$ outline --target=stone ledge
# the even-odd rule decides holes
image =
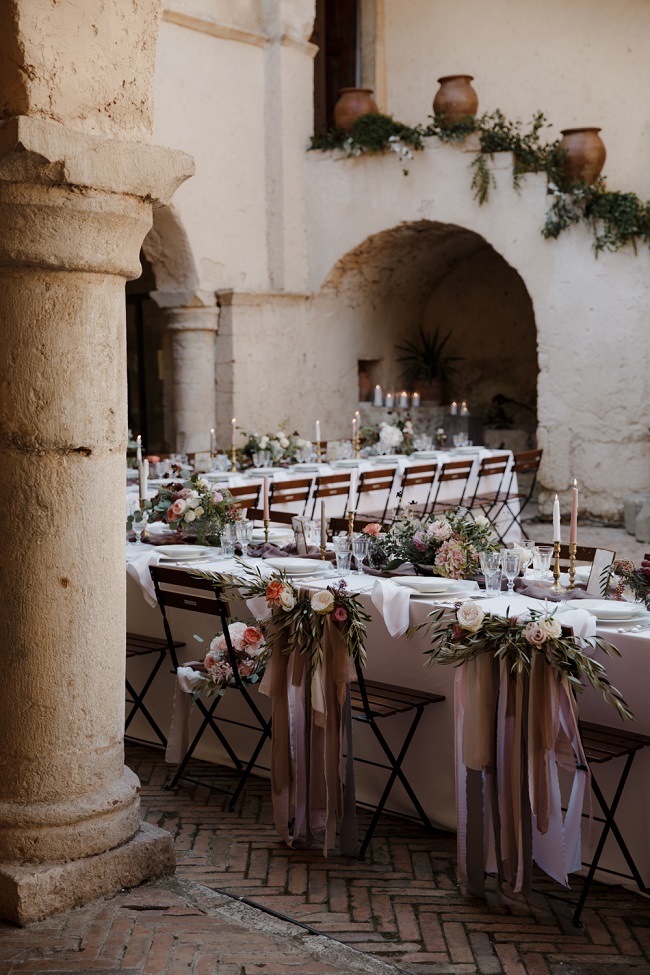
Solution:
[[[175,857],[172,836],[166,831],[143,822],[132,840],[104,853],[63,864],[44,864],[16,866],[12,864],[0,864],[0,918],[21,926],[67,911],[127,887],[134,887],[148,880],[175,872]]]
[[[176,190],[195,170],[193,158],[184,152],[144,143],[123,141],[88,134],[58,123],[26,116],[17,116],[0,123],[0,181],[72,186],[137,197],[156,206],[168,204]]]

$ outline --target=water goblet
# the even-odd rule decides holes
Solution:
[[[320,520],[311,520],[304,523],[305,533],[305,538],[307,543],[310,547],[314,546],[318,547],[320,545],[321,535],[321,524]]]
[[[231,558],[234,554],[235,544],[237,540],[236,528],[233,523],[227,523],[222,528],[220,541],[221,547],[221,555],[224,557]]]
[[[237,539],[241,546],[242,550],[242,557],[245,558],[249,556],[248,547],[252,542],[254,526],[254,522],[248,519],[244,519],[242,518],[236,522],[235,526]]]
[[[481,552],[479,555],[480,564],[485,580],[485,588],[486,596],[491,597],[499,595],[501,591],[501,569],[500,556],[498,552]]]
[[[341,573],[346,573],[350,571],[351,553],[349,550],[344,552],[336,551],[336,560],[337,570]]]
[[[514,580],[520,572],[520,557],[518,552],[514,550],[503,550],[501,553],[501,565],[503,573],[506,577],[508,585],[507,590],[508,593],[513,593],[514,589]]]
[[[546,579],[550,569],[553,552],[554,551],[552,546],[539,545],[534,549],[533,556],[534,579],[541,581]]]
[[[362,533],[358,533],[352,537],[352,552],[355,558],[357,573],[362,574],[363,572],[363,562],[368,553],[369,539],[368,535]]]
[[[254,467],[257,468],[263,466],[264,462],[263,457],[261,452],[257,451],[252,454],[252,459]]]
[[[137,545],[142,545],[142,535],[149,519],[148,512],[138,509],[133,514],[132,529],[135,535]]]

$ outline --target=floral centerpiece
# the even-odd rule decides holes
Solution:
[[[228,631],[237,666],[239,677],[253,683],[257,682],[260,678],[268,658],[267,645],[261,629],[255,626],[249,626],[242,622],[234,622],[228,625]],[[206,697],[225,692],[226,687],[234,682],[234,676],[225,634],[221,632],[211,641],[209,650],[204,659],[203,664],[206,670],[205,685]]]
[[[310,449],[312,445],[311,441],[301,438],[298,433],[288,434],[282,429],[275,433],[261,435],[256,432],[246,432],[246,441],[240,451],[243,456],[252,462],[254,454],[268,451],[273,462],[283,461],[292,462],[298,460],[301,451]]]
[[[373,564],[386,570],[392,570],[408,562],[417,567],[430,566],[433,574],[453,579],[467,579],[476,575],[480,567],[479,556],[481,552],[496,551],[498,546],[489,520],[482,516],[472,519],[462,513],[450,511],[435,519],[422,519],[408,510],[404,515],[395,520],[389,531],[382,535],[377,535],[371,544],[370,557]]]
[[[188,472],[180,471],[182,480],[170,479],[145,505],[150,521],[161,521],[176,531],[195,535],[199,544],[219,544],[224,524],[236,521],[240,513],[227,489],[217,490],[211,488],[206,480],[196,473],[188,476]],[[127,520],[127,528],[131,527]]]
[[[457,666],[482,654],[489,653],[506,660],[512,675],[530,671],[533,653],[542,654],[550,666],[557,670],[560,679],[565,678],[575,690],[583,689],[582,680],[586,679],[618,712],[621,718],[634,718],[632,713],[618,690],[610,684],[604,667],[586,652],[587,647],[592,651],[597,647],[609,656],[621,656],[616,648],[597,637],[584,642],[564,634],[560,622],[553,612],[532,610],[520,616],[505,617],[486,614],[477,602],[467,601],[457,605],[455,612],[444,609],[432,612],[427,622],[411,628],[408,632],[409,637],[424,627],[431,633],[431,646],[425,652],[428,656],[428,663],[437,663]]]
[[[301,595],[283,572],[275,572],[270,576],[263,576],[258,568],[252,568],[242,563],[244,577],[230,576],[206,570],[199,570],[192,573],[203,578],[216,579],[225,590],[233,593],[233,598],[252,599],[262,597],[274,615],[266,631],[266,645],[270,651],[278,640],[285,645],[289,654],[295,650],[308,656],[311,666],[317,666],[322,660],[323,631],[328,620],[339,630],[348,653],[353,660],[365,665],[366,624],[370,619],[355,595],[348,591],[344,582],[310,594]]]
[[[638,567],[632,560],[616,560],[609,566],[605,567],[601,575],[601,592],[604,597],[608,596],[612,585],[614,597],[621,600],[626,589],[630,590],[635,599],[645,604],[646,609],[650,609],[650,560],[643,560]]]

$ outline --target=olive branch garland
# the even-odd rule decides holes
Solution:
[[[610,682],[604,666],[586,653],[580,644],[572,635],[550,636],[540,645],[532,645],[524,636],[527,624],[552,619],[552,614],[530,609],[527,620],[520,622],[519,617],[485,615],[478,630],[473,632],[461,626],[454,611],[443,609],[431,613],[426,622],[410,627],[406,634],[409,638],[423,628],[431,637],[431,645],[425,652],[428,664],[437,663],[456,667],[485,653],[491,653],[498,659],[505,659],[512,676],[530,672],[533,653],[541,654],[561,679],[565,678],[576,692],[584,690],[583,680],[587,680],[602,696],[605,701],[616,709],[621,719],[634,719],[634,715],[621,694]],[[584,641],[593,649],[598,648],[608,656],[622,656],[617,648],[598,637]]]
[[[269,605],[278,609],[265,624],[267,647],[271,648],[279,643],[288,655],[295,651],[308,657],[310,671],[323,663],[322,641],[327,618],[332,617],[332,624],[340,630],[348,653],[354,662],[364,666],[366,662],[365,642],[367,635],[366,625],[371,618],[354,594],[347,591],[345,583],[326,587],[333,597],[333,603],[328,611],[320,612],[313,608],[310,594],[301,595],[284,571],[278,570],[267,576],[263,576],[259,567],[252,567],[237,558],[244,575],[240,576],[206,569],[193,569],[191,575],[219,583],[224,592],[224,598],[230,601],[255,598],[266,598],[270,582],[279,583],[292,597],[287,603],[287,608],[276,602]],[[345,612],[345,619],[336,620],[334,613],[338,606]]]

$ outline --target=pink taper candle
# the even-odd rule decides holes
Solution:
[[[574,485],[572,491],[572,501],[570,527],[570,535],[569,540],[570,544],[577,544],[577,528],[578,506],[578,493],[577,480],[574,478]]]
[[[269,520],[269,477],[264,475],[263,482],[263,520]]]
[[[560,513],[560,504],[557,494],[555,497],[553,508],[553,542],[561,542]]]

